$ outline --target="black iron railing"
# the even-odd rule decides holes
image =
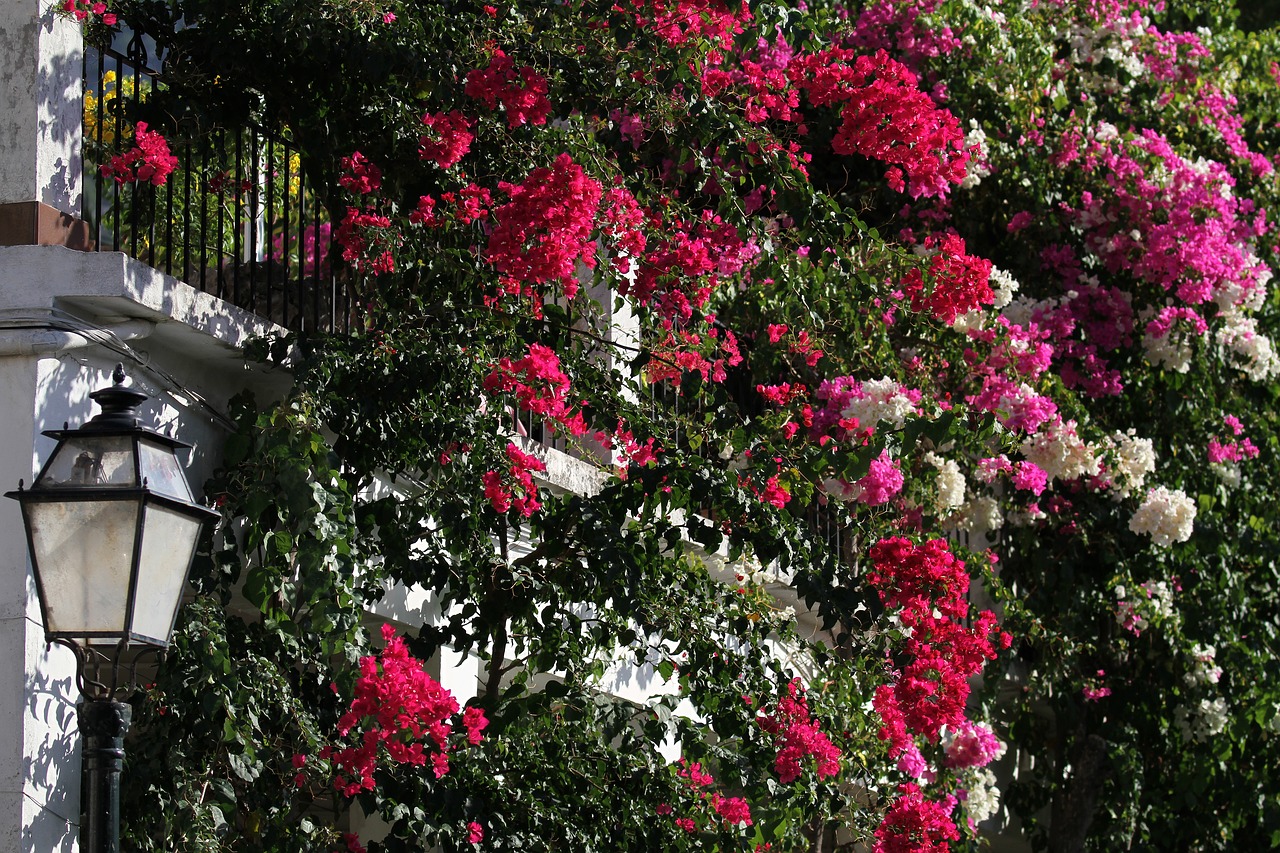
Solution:
[[[84,63],[85,99],[84,117],[85,187],[83,210],[97,250],[122,251],[197,288],[294,330],[349,332],[351,306],[330,265],[330,216],[302,170],[299,152],[279,134],[254,127],[210,130],[194,139],[171,139],[171,150],[179,165],[161,187],[142,181],[120,183],[100,171],[113,155],[129,148],[134,126],[147,100],[165,87],[161,75],[141,62],[109,49],[86,48]]]

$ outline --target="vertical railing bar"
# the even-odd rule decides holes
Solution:
[[[209,178],[209,154],[213,139],[203,139],[201,150],[201,167],[199,179],[203,188],[200,193],[201,202],[199,242],[200,288],[201,292],[208,292],[207,276],[209,271],[208,217],[208,207],[211,197],[208,184]],[[218,204],[220,209],[220,198]]]
[[[226,264],[224,260],[223,247],[226,241],[225,230],[226,210],[224,200],[226,185],[225,178],[220,183],[218,191],[218,200],[216,242],[213,248],[216,253],[217,282],[218,286],[216,295],[220,298],[227,298]],[[226,145],[226,132],[221,130],[218,134],[219,143],[218,150],[222,151]],[[223,179],[223,172],[219,171],[219,177]]]
[[[156,232],[161,200],[157,189],[141,189],[146,186],[146,182],[135,181],[134,185],[135,199],[135,207],[137,203],[137,196],[141,194],[149,196],[150,208],[146,229],[147,243],[147,264],[155,270],[156,266]],[[138,71],[139,85],[145,79],[150,79],[140,67]]]
[[[136,258],[139,254],[137,250],[140,226],[139,219],[139,195],[137,182],[133,182],[131,192],[130,219],[130,248],[129,255]],[[133,85],[134,116],[140,104],[140,75],[136,66],[131,66]]]
[[[186,157],[184,159],[183,174],[184,196],[183,208],[182,251],[182,280],[190,283],[191,271],[190,241],[192,224],[191,205],[191,197],[192,165],[195,159],[194,154],[194,141],[188,141],[185,146]]]
[[[321,263],[319,262],[321,249],[319,240],[320,232],[319,201],[314,197],[315,191],[313,187],[313,203],[312,208],[313,226],[316,242],[316,262],[313,266],[312,277],[312,306],[313,328],[322,329],[319,318],[321,313],[320,304],[320,276]],[[327,254],[327,245],[325,249]]]
[[[290,306],[291,277],[290,268],[291,256],[290,241],[291,203],[291,190],[292,174],[291,170],[292,150],[286,143],[284,149],[282,172],[282,226],[281,235],[282,257],[282,325],[288,328],[290,324],[289,310]],[[299,234],[298,243],[299,260],[300,266],[304,261],[302,240]]]
[[[257,307],[257,280],[259,268],[258,247],[258,225],[260,166],[259,136],[255,130],[251,128],[247,130],[250,150],[248,159],[252,170],[252,181],[247,174],[242,183],[248,194],[248,215],[244,223],[247,241],[245,261],[249,292],[246,300],[238,303],[241,307]]]
[[[160,204],[159,191],[155,189],[141,191],[150,195],[151,204],[149,220],[147,228],[148,240],[148,265],[157,269],[156,258],[156,239]],[[139,84],[145,76],[150,86],[154,87],[154,79],[144,67],[139,67]],[[139,192],[140,182],[135,182],[135,195]]]
[[[97,50],[97,63],[98,95],[96,107],[97,118],[95,131],[96,139],[96,151],[103,152],[105,95],[105,55],[101,50]],[[102,242],[103,194],[104,196],[103,177],[100,169],[94,168],[92,171],[95,189],[94,243],[96,249],[102,250]]]
[[[274,208],[275,166],[274,159],[275,147],[273,135],[266,135],[266,165],[264,170],[266,186],[266,199],[263,238],[266,270],[265,271],[266,305],[267,316],[271,317],[273,290],[274,242],[271,235],[274,223]]]
[[[121,250],[123,246],[123,239],[120,232],[120,208],[121,184],[112,179],[112,246],[113,251]],[[117,95],[115,101],[118,106],[123,102],[124,85],[121,70],[121,59],[115,56]],[[115,118],[115,142],[119,142],[122,131],[122,125],[120,112],[118,108]]]
[[[298,198],[299,208],[299,232],[298,236],[299,250],[299,262],[297,276],[297,300],[300,326],[307,330],[306,281],[307,271],[305,251],[305,237],[307,225],[307,190],[305,173],[300,170]],[[315,265],[319,265],[317,257]]]
[[[173,199],[175,180],[171,174],[165,185],[167,195],[165,253],[165,270],[168,275],[173,275],[173,254],[173,214],[174,210]],[[180,160],[178,167],[185,169],[181,164],[185,162]],[[158,88],[159,82],[158,77],[154,83]]]
[[[243,153],[243,129],[238,129],[235,133],[234,185],[233,190],[232,243],[233,253],[232,266],[233,272],[231,301],[237,305],[241,305],[241,234],[242,209]]]

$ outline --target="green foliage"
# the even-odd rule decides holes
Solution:
[[[473,181],[498,195],[565,152],[606,188],[619,185],[664,217],[662,229],[719,218],[762,250],[752,270],[721,272],[709,302],[679,321],[649,309],[626,331],[611,295],[633,281],[610,262],[607,240],[582,284],[605,298],[541,291],[531,300],[507,299],[483,253],[492,222],[399,228],[392,273],[362,275],[349,263],[338,277],[358,308],[356,335],[264,341],[258,355],[294,372],[295,389],[262,410],[242,401],[218,478],[208,487],[227,519],[183,613],[172,655],[138,705],[126,784],[126,834],[136,850],[333,850],[350,827],[372,851],[473,850],[470,823],[483,827],[486,850],[828,850],[871,843],[899,782],[871,698],[903,663],[907,627],[890,619],[864,577],[866,550],[886,535],[965,535],[955,507],[941,502],[939,454],[964,463],[1018,453],[1023,438],[968,399],[980,389],[974,368],[996,345],[909,307],[901,283],[924,262],[904,229],[956,228],[972,251],[1012,272],[1030,299],[1063,295],[1041,260],[1045,245],[1076,247],[1085,274],[1107,280],[1142,305],[1162,303],[1162,289],[1100,262],[1068,207],[1115,189],[1104,178],[1061,166],[1027,134],[1053,139],[1096,122],[1158,128],[1181,153],[1226,162],[1244,195],[1274,209],[1276,179],[1252,175],[1207,126],[1182,120],[1197,91],[1173,93],[1113,62],[1092,75],[1060,75],[1056,63],[1072,50],[1056,5],[1030,6],[999,21],[974,3],[946,0],[925,19],[964,34],[961,48],[929,58],[925,81],[946,83],[949,109],[986,132],[990,175],[944,200],[905,200],[884,185],[883,164],[830,152],[838,114],[813,108],[804,126],[748,122],[738,104],[700,94],[705,37],[675,45],[609,3],[376,5],[365,0],[184,0],[185,29],[153,2],[117,4],[170,54],[166,93],[180,121],[261,122],[297,140],[306,176],[334,215],[368,206],[400,220],[426,195],[441,199]],[[1016,638],[1012,662],[996,665],[970,715],[993,720],[1014,746],[1007,800],[1039,850],[1062,842],[1051,817],[1072,792],[1079,749],[1094,735],[1106,744],[1088,848],[1262,849],[1280,833],[1277,782],[1277,540],[1269,521],[1279,447],[1273,383],[1249,381],[1205,339],[1189,373],[1160,369],[1134,345],[1113,355],[1125,393],[1088,399],[1065,374],[1031,380],[1094,443],[1131,428],[1154,442],[1162,483],[1191,495],[1199,509],[1193,538],[1160,550],[1128,526],[1138,496],[1093,487],[1086,476],[1051,487],[1052,521],[1037,522],[1014,495],[990,491],[1025,518],[993,535],[998,563],[970,553],[970,568]],[[338,722],[373,643],[365,625],[396,622],[414,654],[440,673],[475,672],[475,700],[492,724],[439,778],[421,765],[379,765],[376,787],[351,800],[335,792],[323,750],[343,741]],[[1276,32],[1233,30],[1233,8],[1172,4],[1159,24],[1210,26],[1217,65],[1202,78],[1238,96],[1244,136],[1255,151],[1275,146],[1280,90],[1269,77]],[[831,377],[886,378],[921,391],[919,410],[899,425],[884,422],[864,441],[810,441],[802,408],[769,404],[758,386],[789,383],[810,393]],[[552,437],[573,459],[542,452],[539,417],[516,425],[512,397],[485,386],[498,364],[526,355],[533,343],[555,351],[589,431]],[[778,781],[777,746],[758,720],[798,676],[823,730],[843,753],[839,777]],[[547,126],[516,125],[462,96],[466,72],[487,66],[497,45],[545,78],[558,100]],[[498,507],[483,478],[511,470],[510,445],[564,465],[576,488],[541,487],[539,512]],[[707,821],[688,833],[663,809],[700,807],[673,755],[705,766],[721,791],[751,803],[752,826]],[[438,169],[417,154],[423,115],[466,103],[476,138],[463,170]],[[779,25],[793,47],[824,48],[844,9],[755,3],[756,34]],[[733,329],[744,356],[717,381],[693,368],[653,382],[681,353],[663,347],[664,334],[692,329],[708,353]],[[1231,487],[1202,458],[1230,413],[1243,417],[1263,456]],[[832,482],[858,482],[885,450],[901,463],[906,482],[896,502],[874,507],[834,500]],[[1118,624],[1116,590],[1159,580],[1175,588],[1176,609],[1137,634]],[[358,150],[383,169],[383,189],[366,199],[339,187],[340,160]],[[1228,722],[1211,737],[1182,736],[1189,708],[1220,694],[1231,702]],[[599,440],[623,426],[657,450],[656,462],[624,465]],[[1213,646],[1224,674],[1215,694],[1194,680],[1196,647]],[[634,145],[621,133],[621,113],[643,117],[646,131]],[[969,784],[943,768],[933,789],[942,797]],[[773,192],[768,215],[746,212],[754,189]],[[806,346],[776,345],[767,329],[785,324]],[[1275,329],[1275,299],[1258,310],[1259,330]],[[1034,213],[1032,226],[1011,233],[1007,222],[1020,211]],[[1083,693],[1105,683],[1112,693],[1099,703]],[[793,141],[811,160],[784,156]],[[1253,248],[1271,258],[1270,235]],[[761,498],[774,485],[790,500]]]

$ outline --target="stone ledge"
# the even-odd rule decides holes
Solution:
[[[194,358],[240,358],[240,351],[251,338],[282,333],[286,330],[268,320],[194,288],[120,252],[83,252],[49,244],[0,247],[0,310],[28,310],[69,309],[92,317],[94,321],[102,324],[143,319],[157,324],[155,336],[190,353]]]

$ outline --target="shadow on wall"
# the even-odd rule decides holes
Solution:
[[[22,727],[26,744],[23,750],[22,813],[11,818],[21,824],[21,850],[30,853],[75,853],[79,834],[81,759],[76,709],[79,696],[74,677],[74,661],[70,652],[59,647],[46,647],[43,642],[43,627],[35,610],[34,580],[28,567],[26,579],[29,618],[24,623],[26,665]],[[88,369],[77,359],[67,358],[61,368],[42,378],[36,392],[43,419],[36,422],[36,430],[61,429],[68,419],[74,429],[87,419],[93,406],[87,392],[101,386],[102,370]],[[55,445],[54,440],[40,436],[34,446],[30,473],[23,476],[28,485]]]
[[[53,164],[52,174],[42,178],[41,198],[37,199],[62,211],[79,216],[82,190],[82,164],[78,157],[82,135],[83,84],[82,48],[76,26],[76,37],[65,39],[66,52],[54,56],[44,55],[36,76],[38,117],[37,135],[68,155],[70,159],[59,157]],[[58,21],[53,10],[56,4],[51,4],[38,23],[40,40],[52,39],[59,28],[68,25]]]
[[[26,756],[25,775],[28,789],[45,792],[44,804],[33,802],[29,796],[23,807],[35,813],[23,822],[23,850],[68,853],[74,852],[79,830],[79,804],[80,754],[76,721],[76,691],[72,681],[64,678],[54,678],[37,668],[28,675],[26,689],[26,709],[29,720],[44,727],[45,733],[37,749]],[[49,655],[41,655],[41,663],[48,665]]]
[[[77,430],[98,411],[88,396],[91,391],[110,386],[110,368],[102,367],[73,353],[61,353],[58,368],[46,372],[37,379],[36,398],[39,402],[38,417],[35,425],[37,434],[50,430],[60,430],[66,427]],[[32,460],[33,469],[26,480],[29,485],[56,446],[56,440],[39,434],[35,439],[35,453]]]

